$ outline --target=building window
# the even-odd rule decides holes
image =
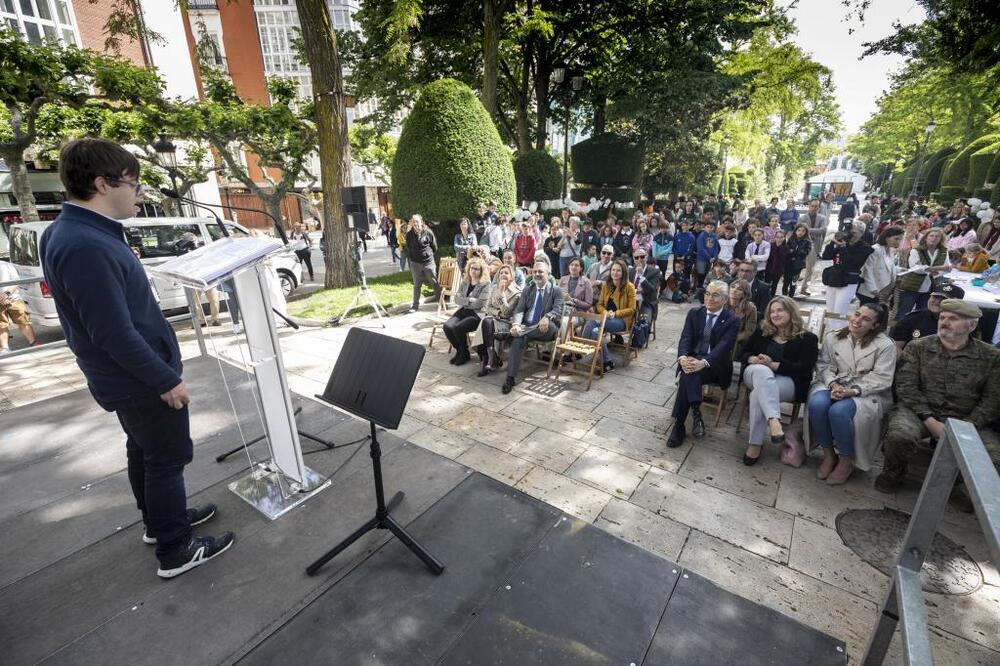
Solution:
[[[76,33],[73,17],[67,0],[0,0],[0,25],[6,25],[23,36],[32,43],[40,44],[46,41],[61,41],[66,44],[80,45],[80,41]]]

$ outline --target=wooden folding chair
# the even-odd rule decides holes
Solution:
[[[436,323],[432,326],[428,348],[431,349],[435,338],[443,324],[459,308],[452,300],[457,287],[457,281],[458,275],[456,258],[446,257],[441,260],[439,268],[438,281],[441,288],[441,292],[436,313]]]
[[[592,357],[586,372],[577,369],[577,361],[572,361],[566,369],[567,372],[587,377],[587,391],[591,388],[592,380],[598,365],[598,360],[601,356],[601,345],[607,313],[599,315],[586,312],[572,310],[569,314],[569,324],[565,327],[565,331],[555,345],[551,357],[547,377],[550,377],[554,366],[555,372],[555,379],[558,380],[562,362],[562,354],[578,354],[584,356],[590,354]],[[584,321],[599,321],[598,334],[596,339],[587,338],[576,335],[572,324],[574,317]]]
[[[555,347],[559,340],[561,333],[557,332],[556,337],[551,340],[531,340],[527,341],[525,352],[521,362],[528,361],[543,364],[547,364],[551,362],[551,358],[555,353]],[[560,321],[560,331],[568,327],[565,314]],[[534,350],[535,354],[532,358],[528,350]],[[545,354],[550,354],[550,358],[545,358]]]
[[[724,413],[729,403],[728,389],[724,390],[717,385],[704,385],[703,390],[702,408],[707,407],[715,410],[716,414],[713,428],[718,428],[721,422]],[[730,355],[731,362],[736,354],[736,350],[735,346]],[[740,391],[738,382],[736,399],[739,400]]]

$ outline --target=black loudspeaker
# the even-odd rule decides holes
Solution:
[[[359,213],[365,213],[367,207],[365,189],[364,185],[363,186],[341,188],[342,201],[346,214]]]

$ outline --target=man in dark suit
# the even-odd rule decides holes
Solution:
[[[563,315],[564,305],[563,291],[557,286],[549,283],[549,264],[544,261],[536,261],[533,266],[532,273],[533,280],[525,287],[512,318],[507,376],[501,392],[507,394],[511,392],[528,341],[549,341],[554,339],[558,333]]]
[[[645,248],[638,248],[633,252],[634,266],[629,268],[629,280],[636,288],[637,298],[639,302],[639,313],[646,316],[651,322],[659,294],[659,290],[662,280],[662,274],[658,268],[647,263],[647,252]]]
[[[737,271],[737,279],[745,280],[750,284],[751,290],[750,297],[757,310],[758,322],[762,320],[771,297],[770,286],[757,278],[757,271],[755,262],[749,261],[744,261],[739,264]]]
[[[678,385],[673,411],[674,424],[666,444],[672,449],[681,445],[686,434],[685,423],[689,410],[692,414],[694,437],[704,437],[705,428],[700,408],[704,383],[719,385],[723,390],[728,389],[732,376],[732,352],[740,324],[738,318],[726,308],[728,301],[728,287],[723,281],[712,281],[705,290],[705,306],[688,311],[678,346]]]

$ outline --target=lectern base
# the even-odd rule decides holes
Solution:
[[[329,486],[333,482],[308,468],[304,468],[306,483],[299,484],[286,477],[269,463],[259,463],[250,474],[229,484],[229,489],[264,515],[273,520],[299,505]]]

